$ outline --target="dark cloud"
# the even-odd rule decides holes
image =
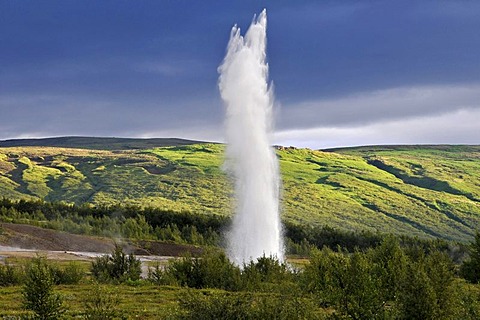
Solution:
[[[268,57],[278,99],[282,106],[277,127],[283,132],[306,129],[364,127],[380,123],[441,116],[465,110],[474,114],[478,110],[480,75],[479,51],[480,4],[470,1],[265,1],[262,7],[255,1],[222,2],[216,1],[106,1],[40,1],[2,1],[0,7],[0,139],[29,136],[79,135],[132,136],[174,135],[191,138],[222,140],[222,109],[217,88],[217,68],[223,57],[231,28],[235,22],[245,31],[255,13],[267,6],[269,20],[268,35]]]

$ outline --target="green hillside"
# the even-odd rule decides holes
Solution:
[[[283,219],[304,225],[328,225],[339,229],[389,232],[427,237],[437,237],[462,241],[469,240],[480,223],[480,146],[391,146],[350,148],[322,151],[288,148],[277,150],[282,172]],[[12,147],[0,148],[0,195],[9,198],[39,198],[49,201],[62,201],[78,203],[89,202],[95,204],[132,204],[199,213],[227,215],[231,212],[232,203],[231,198],[232,188],[221,168],[223,161],[223,146],[218,144],[195,144],[137,150],[118,151],[48,147]]]

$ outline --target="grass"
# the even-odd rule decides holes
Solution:
[[[189,289],[177,287],[159,286],[148,284],[143,284],[138,286],[120,285],[102,285],[105,289],[118,297],[119,301],[118,309],[131,318],[138,319],[159,319],[166,318],[177,307],[177,297]],[[83,302],[88,295],[91,294],[94,284],[90,283],[85,283],[77,285],[66,285],[56,286],[54,289],[64,297],[65,305],[68,309],[67,318],[74,318],[80,316],[84,310]],[[20,316],[26,314],[22,308],[22,303],[21,286],[13,286],[11,287],[0,287],[0,317],[15,316]]]
[[[365,230],[403,234],[425,238],[437,237],[456,241],[469,241],[480,222],[480,146],[389,146],[385,147],[366,147],[319,151],[289,148],[277,151],[282,175],[282,215],[285,220],[304,225],[329,225],[336,228],[350,230]],[[158,207],[175,211],[187,211],[202,214],[229,215],[232,210],[232,186],[222,169],[224,158],[224,146],[217,144],[194,144],[137,150],[114,151],[41,147],[20,147],[0,148],[0,193],[11,198],[40,198],[50,201],[64,201],[80,204],[86,202],[94,204],[130,204]]]

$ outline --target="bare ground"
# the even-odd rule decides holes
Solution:
[[[65,255],[69,256],[76,252],[105,253],[110,253],[114,247],[117,240],[107,238],[79,235],[22,224],[0,223],[2,232],[0,235],[0,246],[20,248],[14,252],[18,256],[30,256],[36,254],[36,252],[47,252],[56,256],[61,259]],[[140,241],[134,242],[126,240],[121,242],[125,252],[145,256],[153,255],[158,256],[179,256],[187,252],[194,254],[200,254],[202,249],[194,246],[155,241]],[[13,255],[12,250],[4,251],[0,254]],[[24,251],[28,249],[33,251]]]

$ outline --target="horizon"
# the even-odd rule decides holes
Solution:
[[[275,87],[275,130],[271,144],[318,149],[371,145],[477,145],[480,141],[480,66],[478,59],[480,39],[475,33],[480,27],[480,3],[451,1],[404,1],[372,2],[368,1],[322,2],[307,0],[298,2],[248,1],[228,3],[179,1],[163,3],[153,1],[97,2],[90,3],[50,1],[0,2],[0,37],[4,44],[0,57],[0,140],[71,136],[126,137],[132,138],[177,137],[182,139],[224,142],[224,110],[219,93],[217,68],[221,65],[232,26],[236,24],[244,33],[255,15],[268,8],[267,53],[271,80]]]
[[[0,139],[0,143],[5,142],[15,141],[42,140],[71,138],[101,139],[114,139],[137,140],[178,140],[189,141],[200,144],[226,144],[225,142],[215,141],[206,141],[194,139],[190,139],[175,137],[152,137],[148,138],[136,137],[104,136],[50,136],[48,137],[22,138]],[[355,145],[350,145],[322,148],[317,148],[303,147],[292,145],[271,144],[271,147],[293,147],[297,149],[308,149],[320,151],[325,151],[337,149],[359,148],[380,147],[408,147],[415,146],[424,147],[457,146],[480,146],[480,143],[476,144],[463,143],[451,144],[447,143],[441,144],[418,143],[416,144],[377,144]],[[4,148],[1,145],[0,148]]]

